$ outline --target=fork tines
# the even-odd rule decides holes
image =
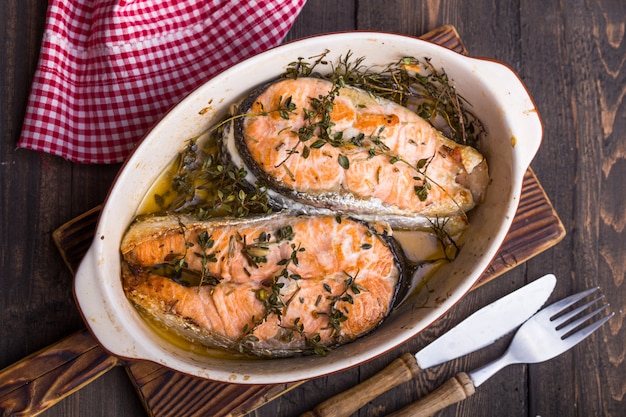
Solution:
[[[570,310],[569,309],[573,307],[578,303],[589,296],[599,291],[597,287],[573,295],[553,304],[546,308],[552,314],[551,319],[555,325],[555,329],[560,333],[562,340],[574,335],[578,340],[582,340],[588,336],[609,320],[614,315],[613,311],[601,318],[601,314],[607,311],[609,304],[604,303],[599,307],[581,316],[580,314],[599,304],[604,298],[602,295]]]

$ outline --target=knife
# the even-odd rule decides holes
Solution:
[[[462,356],[488,346],[523,323],[541,308],[552,292],[556,283],[556,277],[552,274],[548,274],[488,305],[475,312],[452,329],[431,343],[414,355],[406,353],[392,362],[385,368],[363,382],[319,404],[311,411],[304,413],[300,417],[348,417],[374,398],[395,387],[416,377],[422,370]]]

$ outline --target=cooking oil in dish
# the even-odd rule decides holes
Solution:
[[[200,339],[238,354],[266,357],[290,356],[296,353],[326,354],[332,349],[374,329],[392,309],[385,304],[382,309],[373,309],[367,300],[387,300],[395,306],[426,286],[439,266],[454,260],[460,247],[455,243],[469,222],[465,212],[480,201],[489,178],[485,160],[470,146],[431,131],[434,145],[410,138],[406,144],[385,144],[385,129],[401,132],[405,125],[413,125],[416,116],[402,107],[404,116],[397,118],[398,105],[373,99],[336,81],[295,79],[267,86],[281,90],[264,100],[255,89],[241,110],[209,130],[202,139],[191,140],[149,191],[123,244],[125,288],[130,299],[164,329],[178,328],[175,344],[214,356],[213,349],[198,349]],[[388,212],[389,205],[375,195],[366,201],[351,193],[362,185],[381,183],[388,192],[408,192],[426,211],[416,217],[410,210]],[[371,161],[378,163],[370,174],[356,175],[353,188],[335,192],[333,187],[312,192],[311,182],[320,180],[327,168],[340,175]],[[425,102],[410,102],[417,114],[434,122],[457,120],[432,104]],[[301,273],[305,260],[318,255],[318,269],[335,278],[328,282]],[[378,268],[370,255],[377,246],[390,261],[372,281],[371,272]],[[386,297],[373,296],[389,270],[398,283],[385,287]],[[382,311],[363,328],[354,325],[354,317],[373,311]],[[432,71],[426,78],[450,94],[447,79]],[[433,149],[426,154],[408,160],[405,146]],[[406,181],[397,184],[381,179],[400,171],[407,171]],[[297,98],[312,85],[331,90],[326,96],[322,93]],[[272,131],[270,147],[254,148],[268,129]],[[411,60],[400,62],[401,70],[412,76],[417,64]],[[447,204],[445,213],[430,212],[436,197]],[[337,131],[352,112],[357,115],[354,124]],[[449,135],[459,133],[457,122],[445,126]],[[140,285],[157,297],[151,298],[136,291]],[[231,327],[223,323],[237,321],[236,314],[242,311],[244,319]],[[457,197],[445,183],[449,180],[461,192]],[[250,278],[269,267],[269,273],[255,281]],[[217,314],[198,314],[197,309],[213,309]],[[228,272],[235,263],[242,272],[235,274]],[[264,173],[270,171],[282,178],[278,181]],[[475,120],[463,114],[460,123]],[[246,129],[246,120],[254,124],[254,128]],[[296,90],[283,93],[285,85]],[[351,97],[348,102],[341,104],[342,97]],[[258,154],[252,159],[248,147]],[[283,186],[293,182],[296,190]],[[296,224],[307,224],[296,231]],[[258,309],[246,311],[252,304]]]

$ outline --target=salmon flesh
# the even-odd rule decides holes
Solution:
[[[239,106],[232,127],[225,130],[225,142],[228,153],[235,164],[246,168],[251,182],[259,180],[270,188],[272,198],[282,207],[325,210],[347,213],[367,221],[383,218],[394,228],[418,229],[429,225],[432,218],[454,218],[467,220],[465,214],[481,201],[489,181],[487,164],[484,157],[475,149],[450,140],[413,111],[394,102],[372,96],[368,92],[347,86],[337,90],[331,81],[307,77],[294,79],[281,79],[254,90]]]
[[[312,216],[278,213],[265,216],[239,219],[214,219],[203,221],[177,216],[150,217],[133,223],[124,237],[121,246],[123,261],[123,287],[127,296],[140,311],[191,342],[264,357],[285,357],[308,352],[323,353],[328,349],[351,341],[371,331],[388,315],[398,294],[405,263],[401,250],[389,233],[389,226],[383,223],[372,225],[345,217],[316,215]]]

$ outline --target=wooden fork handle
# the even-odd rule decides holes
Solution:
[[[44,411],[72,393],[85,386],[114,367],[120,364],[119,360],[106,352],[91,335],[88,330],[84,329],[59,341],[43,349],[0,371],[0,415],[21,416],[34,416]]]
[[[405,353],[376,374],[363,382],[319,404],[312,410],[301,415],[301,417],[348,417],[370,401],[385,392],[397,386],[414,378],[421,370],[417,364],[415,357],[409,353]]]
[[[426,396],[402,409],[387,416],[388,417],[427,417],[451,405],[461,401],[474,394],[475,387],[470,377],[466,373],[461,372],[450,379],[434,391]]]

